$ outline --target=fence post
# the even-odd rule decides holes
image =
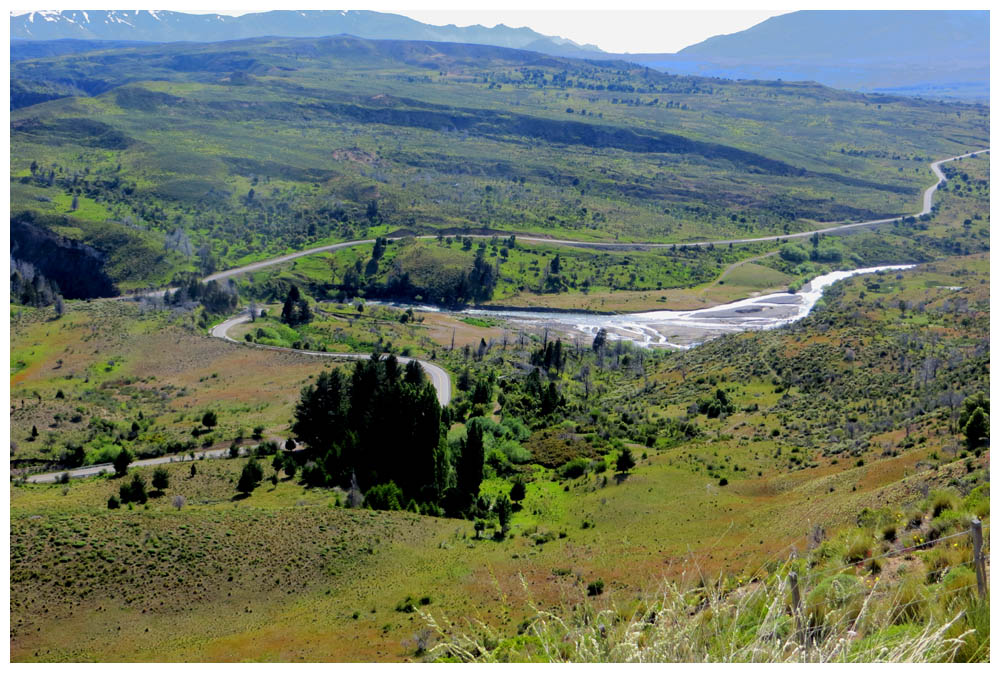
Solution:
[[[986,586],[984,557],[982,551],[983,541],[981,520],[977,517],[972,519],[971,528],[974,550],[974,562],[976,573],[978,593],[979,597],[984,598],[986,594]]]
[[[796,632],[799,639],[803,639],[804,633],[802,628],[800,594],[798,583],[797,573],[793,571],[788,574],[792,596],[792,602],[793,612],[795,619]]]

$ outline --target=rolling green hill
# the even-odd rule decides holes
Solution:
[[[320,242],[398,230],[425,231],[504,230],[596,239],[686,241],[722,236],[802,231],[812,222],[854,220],[916,211],[918,192],[933,181],[926,160],[984,146],[988,137],[988,109],[840,92],[811,84],[751,83],[667,75],[622,62],[579,61],[496,47],[338,38],[258,39],[212,44],[175,44],[88,52],[12,63],[11,173],[12,214],[30,210],[88,221],[115,221],[185,256],[170,263],[176,269],[219,268]],[[77,95],[31,105],[40,97],[59,91]]]

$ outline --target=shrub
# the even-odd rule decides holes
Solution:
[[[930,524],[927,536],[927,540],[935,540],[948,534],[960,530],[968,530],[971,526],[971,516],[954,510],[944,510],[941,515],[933,519]]]
[[[263,478],[263,471],[260,465],[255,459],[251,458],[249,462],[244,466],[237,484],[237,490],[241,493],[248,495],[258,486]]]
[[[118,509],[120,506],[120,501],[115,495],[111,495],[108,500],[107,505],[107,509]]]
[[[784,260],[794,264],[798,264],[808,259],[809,255],[803,247],[792,243],[787,243],[782,245],[779,252],[779,256]]]
[[[984,484],[973,489],[964,500],[964,508],[969,511],[981,519],[989,516],[989,484]]]
[[[159,467],[154,470],[152,481],[152,485],[157,491],[162,491],[169,487],[169,473],[164,467]]]
[[[575,458],[562,466],[559,470],[560,476],[567,479],[574,479],[586,474],[589,468],[590,464],[589,460],[582,458]]]
[[[404,493],[394,482],[390,482],[373,486],[365,495],[365,502],[371,508],[377,510],[403,510]]]
[[[848,539],[844,559],[845,563],[859,563],[869,556],[872,548],[872,540],[865,530],[854,530],[850,535]]]
[[[925,509],[930,510],[932,518],[937,518],[944,510],[955,509],[959,506],[959,498],[954,492],[945,490],[940,490],[931,492]]]
[[[526,488],[524,482],[520,480],[514,482],[513,486],[511,488],[509,496],[511,501],[516,502],[522,501],[526,495]]]
[[[963,598],[970,598],[974,596],[977,590],[977,582],[975,570],[968,566],[960,566],[949,569],[941,581],[943,594],[947,603],[952,603]]]
[[[604,583],[602,579],[597,579],[597,580],[590,582],[587,587],[587,596],[597,596],[602,594],[604,590]]]
[[[838,574],[824,579],[806,597],[806,613],[810,626],[817,629],[848,625],[855,621],[860,613],[864,597],[864,588],[856,576],[844,574]]]

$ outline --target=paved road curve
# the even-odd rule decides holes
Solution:
[[[228,331],[234,326],[250,320],[249,312],[245,311],[215,326],[211,331],[211,336],[234,343],[263,349],[281,351],[314,356],[347,359],[368,359],[370,355],[351,353],[338,353],[307,351],[248,343],[235,340],[228,336]],[[104,473],[114,473],[114,468],[111,462],[56,472],[30,475],[25,479],[32,483],[54,483],[64,474],[68,472],[71,478],[80,478],[93,476]],[[448,373],[439,366],[420,360],[416,360],[428,375],[442,406],[447,405],[451,399],[451,382]],[[138,460],[131,463],[129,467],[158,465],[168,463],[190,461],[190,454],[174,454],[154,458]],[[194,451],[194,459],[226,457],[229,452],[228,448]],[[397,357],[404,365],[414,359],[405,357]]]
[[[369,354],[309,351],[257,344],[252,344],[242,341],[238,341],[228,336],[228,331],[237,324],[248,322],[250,318],[249,312],[245,311],[211,328],[211,336],[242,345],[271,350],[321,357],[362,360],[370,358]],[[398,356],[397,358],[404,366],[412,360],[417,362],[427,374],[437,393],[439,402],[443,407],[450,403],[451,397],[451,382],[448,373],[440,367],[431,363],[413,358]]]

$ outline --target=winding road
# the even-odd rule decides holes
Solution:
[[[876,220],[842,224],[803,232],[753,238],[677,243],[662,243],[582,241],[515,235],[522,241],[579,247],[630,249],[641,248],[664,248],[678,245],[699,247],[717,245],[742,244],[802,238],[807,238],[815,234],[826,234],[899,221],[908,216],[901,216]],[[309,255],[374,243],[374,239],[364,239],[331,244],[284,255],[209,275],[202,281],[221,280],[294,260]],[[228,336],[228,331],[236,325],[250,320],[249,311],[245,311],[213,327],[210,336],[245,346],[322,357],[346,359],[365,359],[371,356],[366,354],[307,351],[240,342]],[[933,162],[929,166],[938,179],[936,183],[925,190],[922,196],[922,210],[912,216],[917,217],[931,213],[935,191],[946,181],[940,166],[945,163],[989,152],[987,148]],[[451,382],[448,373],[439,366],[420,360],[416,360],[428,375],[435,388],[440,404],[447,405],[451,399]],[[112,464],[100,464],[58,472],[30,475],[26,481],[38,483],[55,482],[67,471],[71,477],[85,477],[113,471]],[[185,457],[174,455],[136,461],[132,465],[141,466],[183,461]],[[227,453],[229,449],[215,449],[195,452],[196,457],[217,457]],[[130,296],[161,296],[170,288]],[[435,239],[437,235],[424,235],[413,237],[420,239]],[[399,361],[405,364],[414,358],[398,357]],[[493,235],[471,234],[475,238],[487,238]],[[404,237],[388,237],[396,241]],[[498,233],[498,237],[511,234]]]
[[[234,343],[269,350],[280,351],[313,356],[344,359],[364,360],[370,358],[370,354],[310,351],[258,344],[252,344],[234,339],[228,336],[228,331],[236,325],[250,321],[249,311],[244,311],[213,327],[210,333],[213,337],[222,339]],[[439,402],[443,407],[449,404],[451,399],[451,382],[448,373],[442,368],[429,362],[413,358],[398,356],[398,361],[405,365],[411,361],[415,361],[424,369],[436,391]]]
[[[899,221],[910,216],[901,216],[853,223],[846,223],[818,229],[789,234],[772,235],[762,237],[677,243],[584,241],[520,235],[515,232],[497,232],[496,236],[514,235],[522,241],[577,247],[614,248],[623,249],[646,248],[666,248],[676,246],[700,247],[717,245],[744,244],[802,238],[807,238],[815,234],[826,234]],[[221,280],[294,260],[300,257],[362,245],[373,244],[376,239],[359,239],[307,249],[205,276],[204,281]],[[922,210],[911,217],[918,217],[930,213],[933,205],[933,195],[946,178],[939,167],[945,163],[989,152],[987,148],[933,162],[930,167],[938,181],[923,192],[922,199]],[[472,238],[490,238],[495,234],[468,234]],[[436,239],[438,235],[423,235],[412,237],[418,239]],[[405,237],[387,237],[391,240],[399,240]]]

